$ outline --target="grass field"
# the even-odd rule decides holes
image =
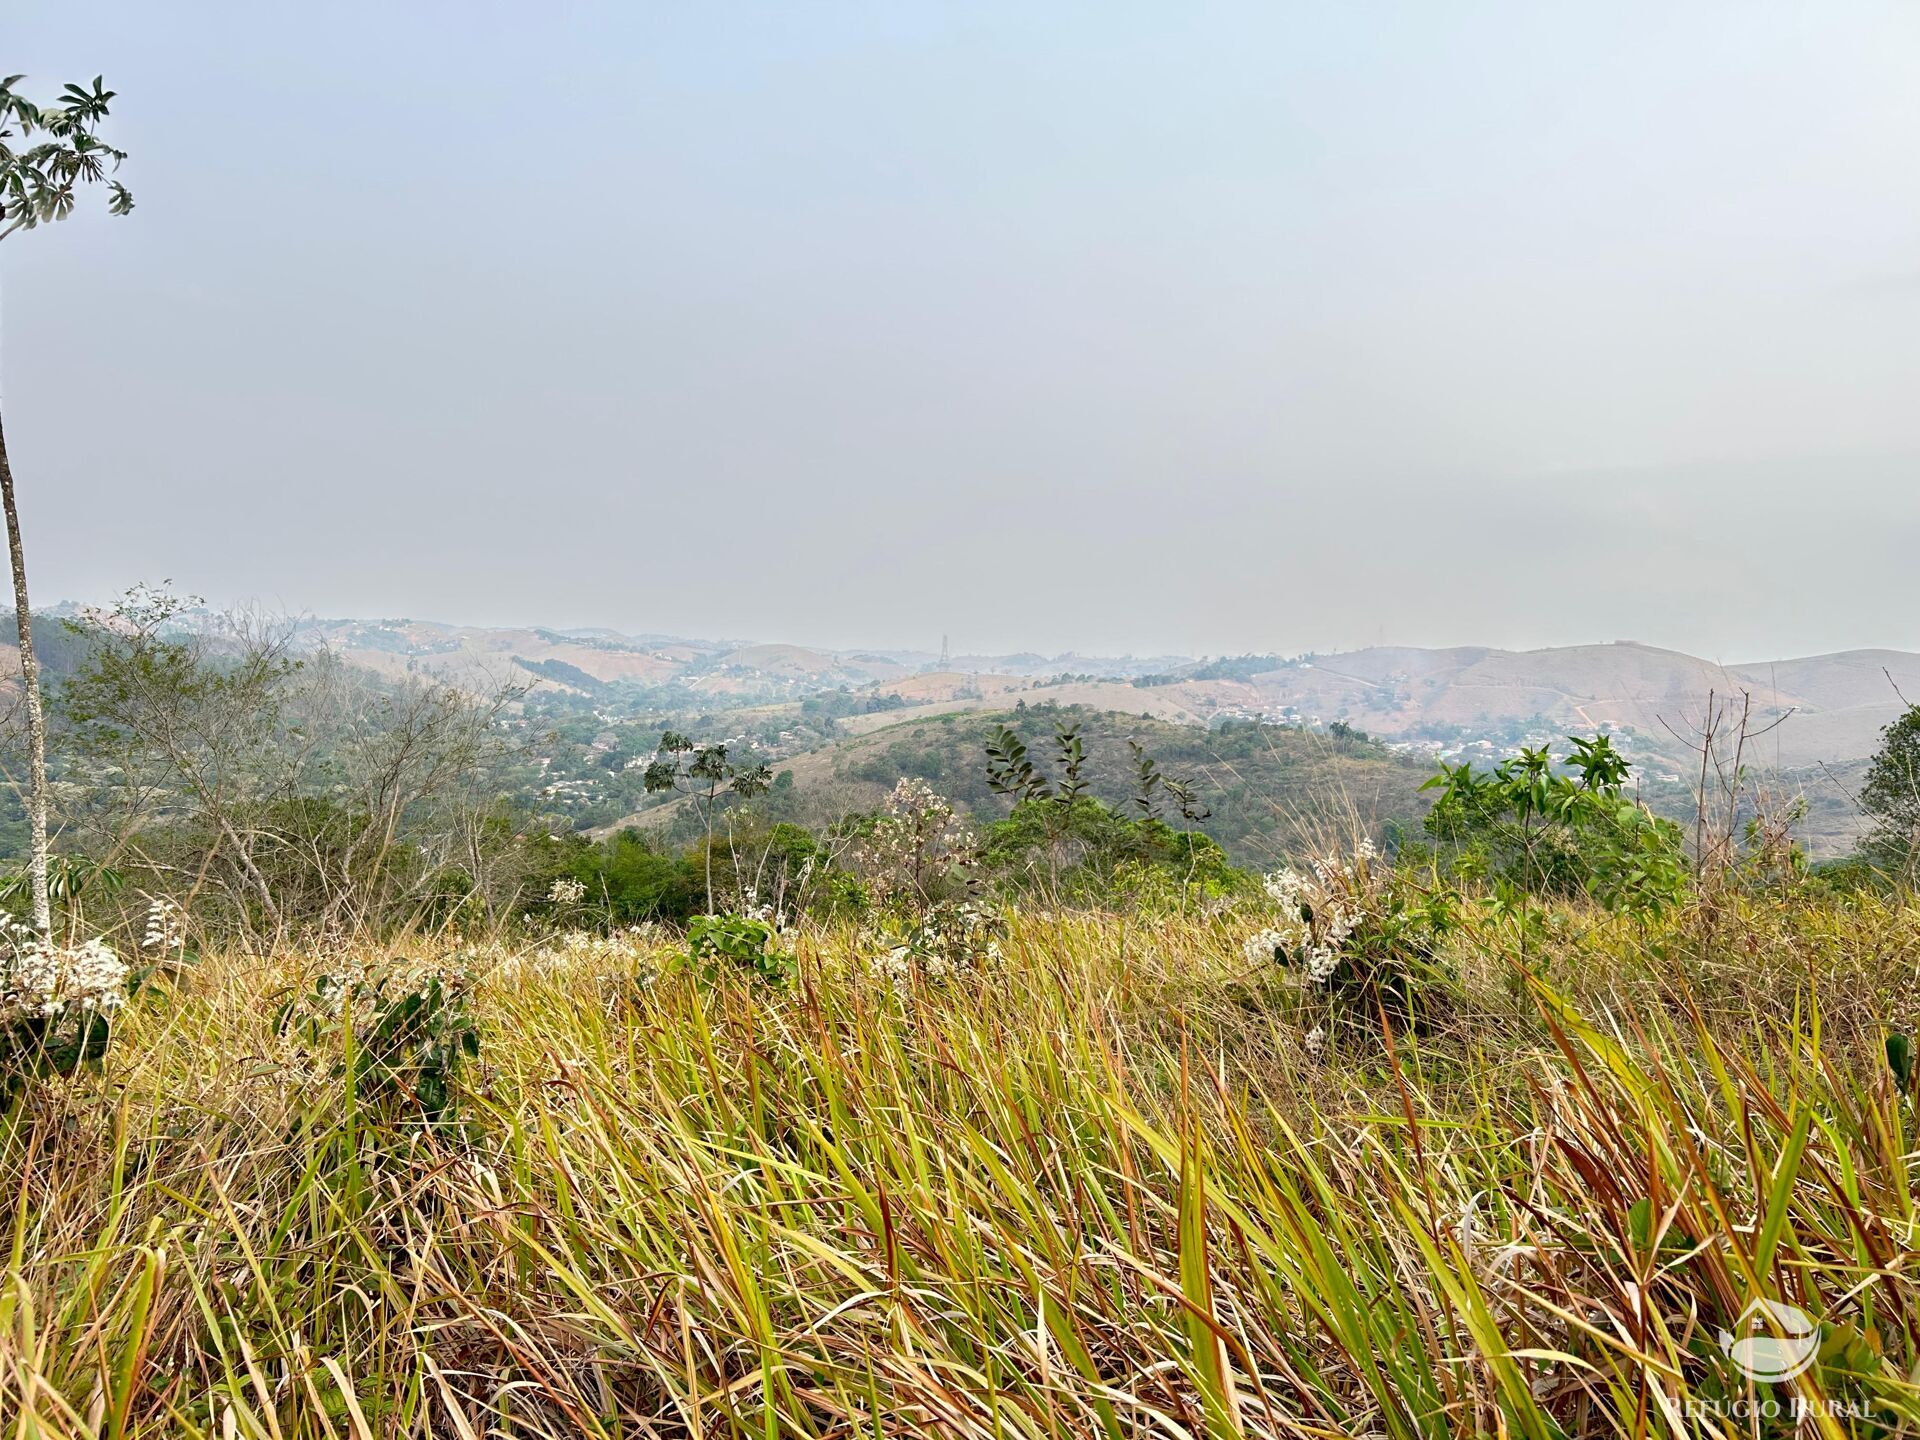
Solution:
[[[1241,958],[1242,932],[1217,921],[1014,916],[999,974],[904,996],[870,979],[849,933],[804,935],[799,979],[783,992],[663,970],[647,984],[618,956],[478,957],[472,1003],[481,1036],[450,1123],[428,1127],[402,1096],[360,1093],[339,1072],[351,1039],[315,1049],[273,1025],[278,995],[358,956],[209,957],[128,1008],[103,1069],[20,1098],[4,1141],[12,1249],[0,1287],[0,1414],[12,1436],[938,1436],[1906,1434],[1920,1432],[1914,1113],[1883,1057],[1885,1026],[1914,1022],[1920,913],[1893,903],[1787,897],[1697,905],[1647,931],[1575,913],[1524,971],[1491,921],[1460,933],[1417,1032],[1366,1026],[1310,1055],[1291,991]],[[1743,1380],[1717,1340],[1756,1296],[1789,1302],[1821,1321],[1819,1360],[1780,1386]]]

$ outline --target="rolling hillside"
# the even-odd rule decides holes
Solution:
[[[1089,751],[1087,773],[1093,793],[1115,805],[1128,806],[1135,786],[1127,740],[1142,744],[1168,774],[1191,781],[1211,815],[1199,824],[1243,864],[1268,865],[1326,835],[1348,841],[1358,831],[1378,835],[1389,823],[1416,824],[1427,806],[1419,788],[1432,768],[1365,741],[1336,739],[1296,729],[1245,724],[1214,730],[1083,707],[1041,704],[1018,711],[958,712],[912,718],[782,761],[779,768],[792,774],[791,789],[772,799],[778,816],[820,826],[852,811],[877,809],[900,778],[918,778],[979,816],[1003,814],[1009,805],[986,782],[984,756],[987,737],[1001,723],[1011,724],[1042,764],[1050,760],[1055,724],[1077,725]],[[598,831],[608,833],[630,824],[659,828],[689,821],[675,803],[635,813]]]
[[[1265,714],[1325,723],[1337,718],[1382,737],[1443,743],[1450,738],[1547,736],[1610,727],[1631,731],[1642,751],[1671,760],[1682,759],[1710,695],[1751,694],[1756,724],[1782,721],[1766,740],[1763,759],[1787,768],[1860,759],[1873,753],[1881,729],[1904,709],[1901,693],[1920,695],[1920,654],[1874,650],[1730,666],[1630,642],[1518,652],[1472,648],[1426,650],[1386,647],[1286,661],[1236,680],[1170,678],[1167,687],[1196,712]]]
[[[1105,730],[1152,732],[1156,751],[1204,772],[1219,768],[1223,728],[1249,725],[1281,747],[1321,745],[1337,723],[1380,740],[1395,764],[1423,777],[1441,760],[1492,760],[1517,748],[1607,728],[1632,760],[1644,796],[1667,813],[1687,814],[1698,764],[1697,729],[1710,696],[1750,696],[1758,739],[1745,754],[1749,769],[1775,791],[1806,798],[1802,837],[1816,855],[1846,852],[1862,827],[1852,796],[1882,731],[1920,691],[1920,654],[1873,649],[1728,665],[1630,641],[1514,652],[1475,645],[1434,649],[1385,646],[1325,655],[1136,660],[1030,654],[956,657],[943,665],[930,652],[829,650],[777,643],[738,644],[606,630],[463,626],[430,621],[341,619],[302,621],[298,638],[388,677],[433,677],[483,693],[516,686],[525,732],[556,737],[536,759],[545,780],[536,799],[558,822],[595,827],[648,811],[633,765],[668,726],[738,746],[777,768],[791,769],[808,806],[870,803],[900,774],[925,773],[936,750],[949,774],[978,758],[977,731],[992,713],[1060,706],[1099,716]],[[1237,759],[1283,790],[1314,771],[1301,749],[1291,770]],[[66,635],[54,614],[45,618],[51,675],[57,682]],[[1397,783],[1380,793],[1384,814],[1410,814]],[[1243,795],[1224,810],[1219,827],[1242,824],[1250,799]],[[17,668],[17,652],[0,645],[0,674]],[[934,740],[964,733],[967,746],[935,745]],[[1226,797],[1235,783],[1222,778],[1212,792]]]
[[[604,687],[671,687],[701,701],[729,705],[782,703],[825,690],[872,696],[886,704],[843,722],[854,734],[952,710],[990,711],[1022,697],[1203,725],[1227,719],[1263,719],[1317,726],[1339,719],[1375,735],[1440,753],[1452,743],[1485,739],[1509,744],[1608,727],[1627,733],[1627,744],[1670,768],[1683,762],[1709,695],[1751,694],[1756,723],[1782,722],[1765,741],[1765,761],[1788,768],[1862,760],[1873,752],[1881,729],[1903,709],[1902,693],[1920,697],[1920,654],[1869,649],[1730,665],[1630,641],[1514,652],[1474,646],[1437,649],[1383,646],[1336,654],[1177,663],[1143,676],[1139,662],[1070,655],[969,656],[941,669],[929,654],[830,651],[785,644],[730,645],[615,633],[455,626],[415,621],[327,621],[310,623],[308,635],[383,673],[431,673],[479,688],[512,681],[542,691],[601,697]]]

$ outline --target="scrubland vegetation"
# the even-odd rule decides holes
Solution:
[[[1443,771],[1428,828],[1390,853],[1333,821],[1297,867],[1251,876],[1184,825],[1185,785],[1139,754],[1132,815],[1084,794],[1085,743],[1068,731],[1032,751],[1007,730],[981,758],[1009,816],[978,824],[919,781],[829,834],[752,829],[751,797],[684,857],[653,855],[700,895],[688,925],[625,919],[597,848],[547,846],[538,891],[507,912],[455,905],[386,931],[323,925],[325,906],[236,926],[233,907],[154,902],[106,992],[62,990],[32,1012],[16,939],[4,1146],[12,1254],[0,1291],[0,1411],[38,1435],[1279,1435],[1906,1434],[1920,1427],[1913,1146],[1920,911],[1899,883],[1818,878],[1765,826],[1717,832],[1704,854],[1624,794],[1625,768],[1601,740],[1484,771]],[[1746,1379],[1729,1357],[1761,1298],[1818,1320],[1810,1366],[1781,1385]],[[740,778],[669,737],[657,783]],[[76,944],[82,922],[83,882],[60,891]]]
[[[1069,712],[981,718],[976,772],[950,778],[868,755],[888,798],[797,824],[777,774],[736,743],[669,729],[627,772],[677,814],[666,835],[588,839],[516,804],[518,703],[416,675],[375,677],[245,619],[186,625],[172,596],[143,589],[38,647],[2,442],[26,729],[25,862],[0,892],[0,1170],[10,1231],[0,1285],[0,1419],[18,1437],[858,1437],[1913,1435],[1920,1427],[1915,1189],[1920,1009],[1920,710],[1891,726],[1861,795],[1876,825],[1857,863],[1816,874],[1794,846],[1791,815],[1745,793],[1746,714],[1725,733],[1709,707],[1691,830],[1646,808],[1606,735],[1433,775],[1424,824],[1387,826],[1350,792],[1306,794],[1271,873],[1255,873],[1202,831],[1214,792],[1115,719],[1094,727]],[[95,134],[113,95],[97,80],[42,110],[0,82],[0,237],[58,219],[121,158]],[[1324,743],[1362,764],[1365,739],[1342,721]]]
[[[876,974],[871,934],[846,922],[777,933],[794,962],[773,984],[743,966],[691,967],[666,932],[499,942],[213,954],[138,989],[98,1067],[22,1092],[6,1120],[12,1256],[0,1292],[0,1404],[25,1434],[456,1435],[815,1434],[1786,1434],[1790,1424],[1713,1419],[1737,1400],[1845,1401],[1820,1433],[1903,1434],[1918,1426],[1912,1090],[1887,1062],[1886,1028],[1915,1022],[1916,912],[1903,900],[1790,892],[1698,899],[1642,924],[1562,901],[1545,907],[1523,960],[1517,921],[1471,905],[1423,964],[1417,1015],[1396,1026],[1376,999],[1309,1044],[1326,997],[1245,956],[1247,920],[1137,910],[1007,914],[993,960],[945,976]],[[1742,1381],[1716,1342],[1755,1295],[1789,1300],[1821,1320],[1819,1361],[1788,1387]]]

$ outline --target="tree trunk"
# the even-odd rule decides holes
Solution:
[[[33,646],[28,589],[13,480],[5,446],[4,429],[0,425],[0,507],[4,508],[13,583],[29,747],[29,786],[28,805],[31,833],[30,876],[33,925],[43,941],[50,942],[52,930],[48,885],[48,786],[45,749],[45,724],[41,696],[39,669]]]

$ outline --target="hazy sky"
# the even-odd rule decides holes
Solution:
[[[957,4],[174,4],[5,0],[0,63],[37,93],[104,71],[137,211],[16,236],[0,248],[0,381],[38,600],[100,597],[143,579],[311,612],[613,627],[849,645],[1211,652],[1322,649],[1375,642],[1532,644],[1628,637],[1735,659],[1920,639],[1920,8],[1901,4]]]

